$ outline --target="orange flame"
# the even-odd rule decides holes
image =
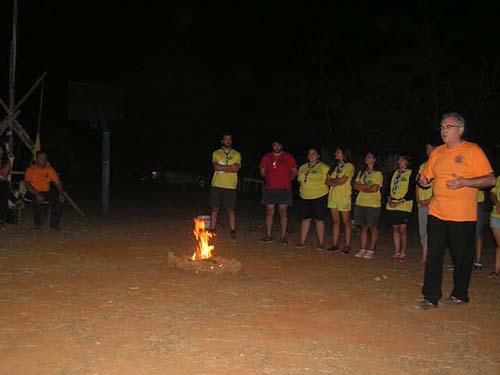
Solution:
[[[214,237],[214,233],[211,232],[205,228],[205,223],[202,219],[195,218],[194,221],[195,227],[193,233],[195,237],[198,242],[195,253],[192,255],[191,260],[200,260],[207,259],[211,258],[211,254],[215,246],[209,244],[209,239]]]

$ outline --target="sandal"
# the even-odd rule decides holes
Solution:
[[[332,246],[327,248],[326,250],[329,251],[339,251],[339,247],[335,245]]]
[[[398,261],[402,262],[406,261],[407,255],[406,253],[401,253],[398,259]]]
[[[393,254],[392,259],[392,260],[399,261],[401,256],[401,253],[397,252]]]
[[[494,271],[488,274],[488,276],[489,278],[498,277],[500,276],[500,274],[497,272]]]

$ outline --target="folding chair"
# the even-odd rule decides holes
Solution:
[[[23,198],[24,205],[19,206],[18,211],[18,226],[22,228],[23,209],[27,206],[25,205],[33,204],[33,201],[25,197],[26,189],[24,181],[21,181],[19,185],[19,192]],[[51,204],[48,200],[40,203],[41,207],[42,205],[42,220],[45,220],[48,228],[50,228],[51,212]],[[45,211],[45,215],[44,213],[43,211]]]

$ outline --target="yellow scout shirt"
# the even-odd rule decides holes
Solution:
[[[370,174],[366,174],[362,172],[359,172],[356,178],[356,182],[363,184],[370,185],[379,185],[379,189],[375,192],[359,192],[355,204],[359,206],[377,208],[381,207],[381,197],[380,188],[383,184],[383,174],[379,171],[374,171]]]
[[[485,199],[485,194],[483,190],[478,190],[478,203],[484,203]]]
[[[298,175],[297,179],[300,185],[299,193],[301,198],[306,199],[316,199],[328,194],[330,188],[325,183],[326,177],[329,170],[329,166],[321,162],[319,162],[313,165],[306,163],[301,166],[298,171]]]
[[[410,182],[412,174],[412,169],[406,169],[401,175],[396,187],[395,186],[396,179],[398,175],[398,170],[395,171],[391,179],[389,192],[390,196],[394,200],[403,200],[407,193],[410,188]],[[405,200],[404,202],[394,207],[390,207],[389,202],[385,205],[387,210],[395,210],[408,212],[412,211],[413,204],[413,200]]]
[[[417,192],[419,200],[422,201],[431,199],[433,194],[432,189],[432,187],[433,181],[432,181],[429,188],[426,189],[421,187],[417,185]],[[425,162],[420,165],[418,172],[419,175],[421,175],[427,163],[428,162]]]
[[[352,188],[351,181],[354,174],[354,165],[351,163],[346,163],[341,166],[337,166],[337,168],[327,177],[336,178],[341,178],[347,176],[348,178],[344,184],[338,186],[334,186],[330,187],[329,193],[328,204],[335,203],[343,203],[351,201]]]
[[[236,189],[238,180],[237,179],[237,173],[233,172],[215,171],[213,177],[212,182],[212,186],[221,188],[232,189]],[[232,148],[227,154],[222,148],[213,152],[212,157],[212,163],[217,163],[220,165],[226,165],[241,164],[241,154]]]
[[[498,178],[497,176],[496,185],[491,190],[492,193],[496,195],[497,200],[500,201],[500,175]],[[500,218],[500,212],[497,211],[495,205],[493,205],[493,210],[492,208],[491,216],[496,218]]]

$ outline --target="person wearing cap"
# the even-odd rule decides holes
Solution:
[[[423,299],[417,303],[414,307],[424,310],[436,308],[442,296],[442,289],[443,259],[446,248],[449,249],[454,265],[453,278],[453,288],[449,296],[442,304],[449,306],[459,306],[469,302],[468,289],[474,262],[474,249],[477,214],[478,189],[484,189],[495,185],[496,180],[491,166],[485,154],[478,145],[464,140],[465,120],[460,114],[452,112],[444,114],[441,119],[439,130],[444,144],[436,148],[431,154],[427,164],[419,179],[419,185],[428,186],[433,179],[433,195],[429,205],[428,228],[428,250],[422,291]]]
[[[262,204],[266,209],[266,236],[260,241],[263,243],[273,243],[272,231],[275,209],[276,205],[278,205],[281,226],[280,241],[281,244],[287,244],[287,224],[288,220],[287,216],[288,208],[292,206],[293,202],[291,190],[291,182],[297,175],[297,167],[296,162],[293,156],[283,150],[283,145],[278,141],[272,142],[272,151],[263,156],[260,163],[260,173],[265,181],[262,197]]]
[[[410,158],[408,155],[400,155],[397,162],[397,168],[392,175],[389,188],[386,207],[386,216],[388,224],[392,226],[393,232],[394,253],[392,257],[393,260],[402,262],[406,260],[407,254],[407,226],[413,207],[413,198],[415,191],[415,187],[416,179],[413,170],[409,168]]]
[[[221,140],[222,147],[212,153],[212,163],[214,171],[209,197],[209,205],[212,209],[211,218],[211,231],[215,233],[219,213],[220,209],[225,208],[228,213],[231,239],[235,240],[236,236],[235,226],[236,222],[235,211],[236,207],[237,189],[238,178],[237,174],[241,166],[241,157],[240,153],[232,148],[232,136],[226,133]]]

